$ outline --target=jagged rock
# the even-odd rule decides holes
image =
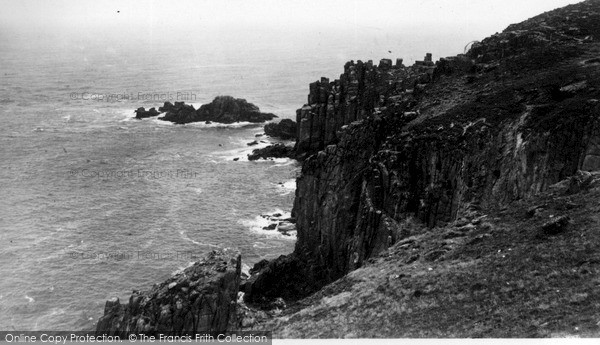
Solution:
[[[294,151],[293,147],[287,146],[281,143],[276,144],[267,146],[268,147],[253,150],[252,154],[248,154],[248,160],[253,161],[253,160],[273,158],[294,158]]]
[[[376,108],[383,106],[389,106],[399,103],[415,86],[415,82],[427,83],[431,80],[435,67],[417,64],[407,67],[402,64],[402,59],[398,60],[394,67],[390,59],[381,59],[379,66],[359,61],[346,63],[341,79],[330,82],[326,77],[309,85],[308,103],[296,111],[297,132],[295,149],[299,159],[303,159],[339,141],[340,131],[347,125],[365,118],[374,113]],[[456,64],[463,59],[446,60],[448,66]]]
[[[149,109],[147,112],[144,107],[141,107],[134,111],[136,114],[136,118],[139,119],[146,118],[150,117],[157,116],[160,114],[154,107]]]
[[[166,114],[162,117],[158,118],[159,120],[170,121],[178,124],[182,124],[199,121],[197,120],[196,109],[191,105],[186,104],[183,102],[175,102],[173,105],[169,102],[165,102],[163,106],[158,108]]]
[[[267,225],[269,226],[263,227],[264,230],[273,230],[277,228],[277,224],[275,223],[271,224]]]
[[[300,296],[304,296],[311,292],[315,291],[315,277],[311,277],[306,269],[306,262],[300,260],[293,254],[285,256],[281,256],[275,260],[269,261],[264,260],[260,262],[250,271],[251,276],[247,281],[245,288],[244,300],[248,303],[260,306],[268,309],[272,306],[272,302],[280,297],[287,300],[295,300]]]
[[[248,145],[246,146],[253,146],[258,144],[259,143],[255,140],[246,144]]]
[[[279,138],[284,140],[295,139],[297,130],[297,123],[290,119],[284,119],[277,123],[270,123],[264,126],[264,130],[266,135],[273,137]]]
[[[167,101],[165,101],[163,106],[159,107],[159,112],[166,112],[171,111],[175,109],[175,107],[171,102]]]
[[[386,60],[375,66],[370,62],[348,62],[339,80],[331,81],[325,78],[310,84],[307,103],[297,111],[297,130],[296,155],[304,160],[296,191],[293,213],[297,220],[297,244],[291,257],[274,260],[250,283],[249,300],[278,297],[297,298],[343,276],[406,236],[400,223],[411,218],[431,228],[451,223],[475,205],[480,209],[503,206],[515,200],[527,200],[581,170],[600,170],[600,107],[589,99],[600,99],[600,71],[591,62],[600,37],[599,2],[587,1],[564,10],[547,13],[510,27],[501,33],[474,44],[467,54],[433,62],[431,55],[409,67],[393,66]],[[464,233],[494,227],[484,222],[477,226],[469,223],[455,231]],[[282,270],[295,270],[294,275],[305,277],[301,284],[287,284],[292,279]]]
[[[240,281],[241,261],[239,252],[229,249],[211,252],[204,258],[173,277],[145,292],[134,291],[127,304],[122,305],[117,297],[106,302],[104,315],[99,319],[96,330],[96,334],[118,335],[124,338],[131,334],[154,334],[160,332],[174,332],[178,334],[192,334],[202,332],[222,332],[235,329],[236,322],[236,304]]]
[[[259,108],[253,104],[248,102],[244,99],[239,99],[229,96],[218,96],[210,103],[204,104],[196,111],[193,106],[184,104],[184,102],[176,102],[172,104],[168,102],[158,109],[167,113],[159,119],[176,123],[181,124],[192,122],[204,121],[206,123],[216,122],[223,123],[246,122],[258,123],[272,120],[272,119],[278,117],[273,114],[260,112]]]

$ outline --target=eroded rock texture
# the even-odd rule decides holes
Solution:
[[[241,260],[239,252],[231,250],[211,251],[206,257],[185,270],[147,291],[134,291],[127,304],[121,304],[118,298],[107,301],[104,314],[97,323],[97,334],[119,335],[125,337],[130,334],[146,334],[150,335],[168,332],[172,335],[177,335],[210,332],[222,332],[235,329],[236,319],[236,304],[240,281]]]
[[[454,220],[462,213],[531,197],[580,170],[599,169],[600,65],[600,1],[587,1],[540,15],[475,44],[467,54],[432,62],[431,55],[409,67],[383,59],[377,67],[370,62],[347,63],[339,80],[331,82],[324,78],[310,85],[308,103],[297,112],[297,155],[306,157],[297,185],[293,214],[297,219],[298,241],[293,255],[273,261],[253,281],[263,289],[250,289],[246,300],[257,302],[280,295],[300,297],[340,277],[403,238],[403,222],[417,220],[434,229]]]

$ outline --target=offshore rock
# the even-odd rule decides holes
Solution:
[[[154,107],[149,109],[147,112],[144,107],[141,107],[134,111],[136,114],[135,118],[139,119],[157,116],[160,114]]]
[[[182,124],[199,121],[195,119],[197,118],[196,109],[191,105],[186,104],[183,102],[176,102],[173,104],[169,102],[165,102],[163,106],[158,108],[161,111],[166,112],[164,116],[159,118],[159,120],[170,121],[178,124]]]
[[[237,99],[230,96],[218,96],[210,104],[204,104],[198,109],[197,114],[200,121],[209,121],[225,123],[241,122],[245,121],[246,122],[258,123],[272,120],[277,117],[273,114],[260,112],[259,108],[253,104],[248,102],[244,99]]]
[[[130,334],[141,334],[154,335],[161,332],[169,332],[173,335],[179,335],[206,332],[223,332],[234,329],[236,324],[236,304],[240,281],[241,261],[239,252],[228,249],[211,252],[201,260],[148,291],[134,291],[127,304],[121,304],[117,297],[106,302],[104,314],[98,321],[96,333],[125,337]]]
[[[166,111],[166,115],[159,119],[176,123],[181,124],[200,121],[207,122],[206,121],[223,123],[246,122],[258,123],[272,120],[272,119],[278,117],[273,114],[260,112],[259,108],[253,104],[248,102],[244,99],[239,99],[229,96],[218,96],[210,103],[204,104],[196,111],[192,105],[187,105],[182,102],[175,102],[174,105],[167,101],[159,110]]]
[[[293,120],[289,119],[284,119],[277,123],[270,123],[264,126],[264,130],[266,135],[273,137],[279,138],[285,140],[294,139],[296,138],[297,124]]]
[[[295,158],[294,152],[294,148],[290,146],[287,146],[281,143],[277,143],[260,149],[253,150],[251,154],[248,154],[248,160],[253,161],[253,160],[275,158]]]

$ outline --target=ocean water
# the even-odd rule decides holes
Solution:
[[[264,258],[272,258],[291,252],[296,238],[261,229],[269,223],[260,215],[280,213],[284,219],[292,208],[298,164],[286,159],[250,162],[244,157],[254,148],[246,145],[262,133],[262,125],[240,123],[231,125],[205,124],[174,125],[154,119],[133,120],[134,108],[160,106],[164,100],[182,100],[197,106],[223,94],[243,98],[282,118],[295,118],[295,110],[305,103],[309,83],[323,76],[337,78],[347,60],[403,57],[409,63],[434,47],[456,54],[468,39],[407,40],[407,33],[314,32],[309,34],[260,32],[161,38],[155,35],[141,39],[82,33],[17,33],[0,35],[0,297],[0,330],[89,330],[101,315],[106,300],[115,296],[126,299],[133,289],[147,289],[216,247],[237,247],[247,267]]]

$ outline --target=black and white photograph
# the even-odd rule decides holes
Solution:
[[[446,342],[467,339],[482,341],[600,338],[600,0],[373,0],[95,0],[0,0],[0,342],[42,344],[96,343],[301,344]]]

